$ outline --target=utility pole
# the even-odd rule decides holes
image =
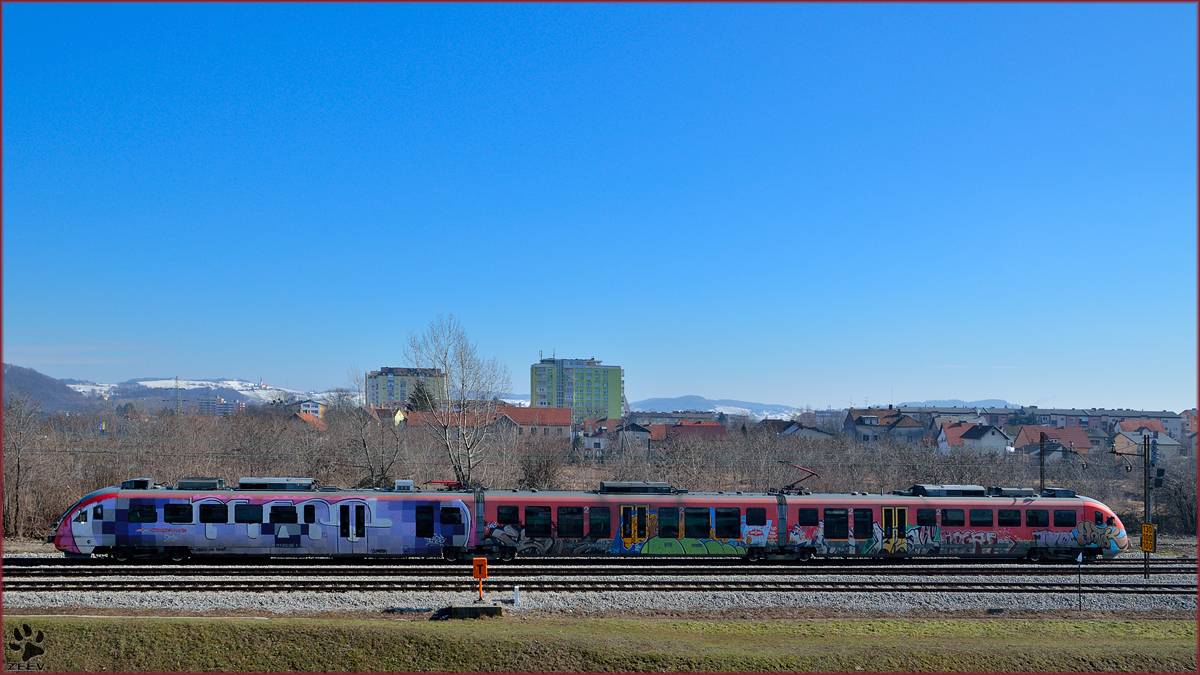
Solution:
[[[1040,449],[1039,453],[1040,459],[1040,488],[1039,495],[1045,491],[1045,448],[1046,436],[1044,432],[1040,432]]]
[[[1145,434],[1143,438],[1143,446],[1140,455],[1143,459],[1144,474],[1143,479],[1143,496],[1144,504],[1143,525],[1152,525],[1151,514],[1151,492],[1150,473],[1152,461],[1151,442],[1150,434]],[[1150,552],[1144,549],[1144,579],[1150,579]],[[1126,456],[1139,456],[1139,453],[1130,453],[1116,452],[1115,446],[1110,452],[1117,455]],[[1133,470],[1127,459],[1127,470]]]

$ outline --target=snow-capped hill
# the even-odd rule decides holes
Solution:
[[[169,378],[171,379],[158,379],[136,380],[132,382],[145,387],[156,389],[174,389],[177,381],[179,387],[184,390],[199,389],[229,389],[247,398],[248,402],[263,403],[277,400],[282,393],[285,397],[298,399],[311,398],[316,399],[323,395],[316,392],[305,392],[272,386],[262,382],[254,382],[236,379],[200,380]]]

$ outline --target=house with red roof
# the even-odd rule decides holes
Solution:
[[[884,440],[888,440],[915,445],[921,444],[925,436],[925,427],[915,419],[898,411],[889,405],[887,409],[849,409],[843,424],[843,433],[854,438],[858,443],[868,444]]]
[[[1013,442],[1013,446],[1017,452],[1027,453],[1035,460],[1041,449],[1041,436],[1045,433],[1045,452],[1048,459],[1055,454],[1065,459],[1071,451],[1086,454],[1090,451],[1092,444],[1085,430],[1080,427],[1061,427],[1034,425],[1022,425]]]

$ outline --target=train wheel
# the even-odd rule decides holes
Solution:
[[[1044,562],[1046,557],[1044,549],[1039,548],[1035,548],[1030,550],[1027,556],[1028,560],[1031,562],[1037,563]]]
[[[128,563],[132,558],[132,551],[126,547],[118,547],[113,549],[110,555],[115,562],[122,563]]]
[[[764,553],[762,549],[757,547],[753,547],[749,549],[748,548],[747,559],[750,562],[757,562],[762,561],[764,557]]]
[[[459,560],[459,550],[451,547],[444,547],[442,550],[442,556],[445,561],[451,562],[455,562]]]
[[[813,551],[809,548],[801,548],[797,553],[796,560],[800,562],[805,562],[809,561],[812,557]]]
[[[182,547],[171,548],[168,555],[171,561],[177,563],[181,563],[189,558],[188,548]]]
[[[516,556],[516,550],[510,546],[501,548],[499,557],[501,561],[508,562],[513,561]]]

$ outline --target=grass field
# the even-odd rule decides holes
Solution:
[[[46,653],[27,662],[50,671],[790,671],[1085,671],[1197,671],[1196,622],[1183,620],[913,620],[697,621],[593,619],[502,619],[446,622],[419,622],[304,619],[198,619],[5,617],[6,645],[14,643],[13,630],[27,624],[45,636],[40,645]],[[5,648],[6,671],[22,655]]]

